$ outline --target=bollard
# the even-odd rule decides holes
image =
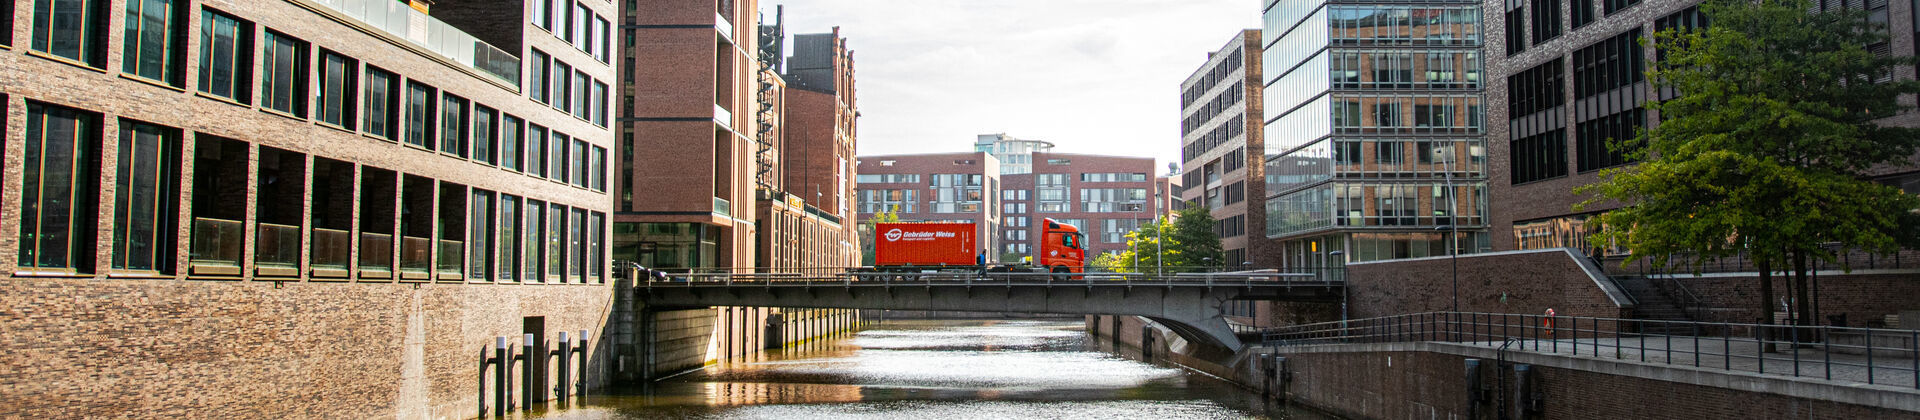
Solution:
[[[572,387],[569,379],[571,354],[571,342],[566,331],[560,331],[558,347],[552,351],[553,355],[558,356],[554,394],[556,399],[564,403],[569,399],[569,392]]]
[[[1527,364],[1518,364],[1513,367],[1514,385],[1513,405],[1511,411],[1513,419],[1528,419],[1537,409],[1537,402],[1536,395],[1533,391],[1532,366]]]
[[[574,351],[580,354],[579,369],[577,385],[578,387],[577,395],[585,398],[588,394],[588,383],[589,379],[588,370],[588,331],[583,329],[578,331],[578,345],[575,347]]]
[[[509,365],[512,359],[507,336],[496,336],[493,362],[495,372],[494,401],[494,416],[505,416],[510,399],[508,388],[510,383],[508,378]]]
[[[1288,358],[1275,355],[1273,364],[1275,372],[1275,380],[1278,385],[1278,392],[1274,397],[1281,401],[1283,404],[1290,403],[1289,393],[1292,374],[1288,368]]]
[[[523,351],[518,359],[522,364],[521,409],[531,409],[535,401],[533,396],[538,388],[534,383],[535,364],[545,362],[535,360],[536,356],[535,336],[531,334],[523,334]]]
[[[1467,413],[1466,418],[1471,419],[1480,418],[1478,411],[1480,404],[1484,397],[1483,392],[1481,369],[1483,362],[1479,359],[1465,359],[1465,367],[1464,378],[1467,389]]]

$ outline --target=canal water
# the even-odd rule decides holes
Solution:
[[[615,389],[569,408],[545,413],[539,417],[558,419],[1024,419],[1028,418],[1155,419],[1321,419],[1325,416],[1263,404],[1256,395],[1215,378],[1174,366],[1144,363],[1107,352],[1090,343],[1080,321],[891,321],[878,323],[858,333],[766,354],[755,359],[717,365],[662,381],[643,389]]]

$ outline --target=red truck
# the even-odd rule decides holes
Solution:
[[[875,249],[874,270],[895,272],[950,268],[979,269],[992,272],[1035,271],[1058,273],[1083,273],[1085,263],[1084,236],[1077,227],[1050,219],[1042,219],[1043,232],[1030,263],[983,266],[980,252],[985,251],[976,242],[976,224],[970,223],[876,223],[874,243]]]

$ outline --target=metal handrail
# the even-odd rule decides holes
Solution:
[[[1281,347],[1330,344],[1416,342],[1445,342],[1493,347],[1512,338],[1522,351],[1623,360],[1636,357],[1640,362],[1687,365],[1698,368],[1887,385],[1920,388],[1920,331],[1842,327],[1657,320],[1462,312],[1431,312],[1265,329],[1261,335],[1265,345]]]

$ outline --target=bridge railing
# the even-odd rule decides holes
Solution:
[[[977,267],[931,268],[915,271],[876,271],[868,267],[824,267],[799,270],[774,267],[709,267],[650,270],[651,275],[626,274],[645,279],[641,282],[648,287],[706,285],[720,284],[767,285],[860,284],[864,285],[911,284],[954,284],[977,285],[1006,284],[1061,284],[1094,285],[1121,283],[1130,284],[1217,286],[1232,286],[1273,285],[1338,287],[1342,285],[1338,277],[1323,273],[1281,272],[1266,270],[1230,272],[1217,271],[1199,272],[1168,272],[1161,276],[1146,272],[1108,271],[1104,272],[1064,273],[981,270]],[[636,270],[633,264],[621,264],[622,271]]]
[[[1282,347],[1329,344],[1421,342],[1447,342],[1496,347],[1507,346],[1514,350],[1680,365],[1708,369],[1782,375],[1920,388],[1920,330],[1909,330],[1712,322],[1669,321],[1589,317],[1459,312],[1431,312],[1263,329],[1262,338],[1265,345]]]

